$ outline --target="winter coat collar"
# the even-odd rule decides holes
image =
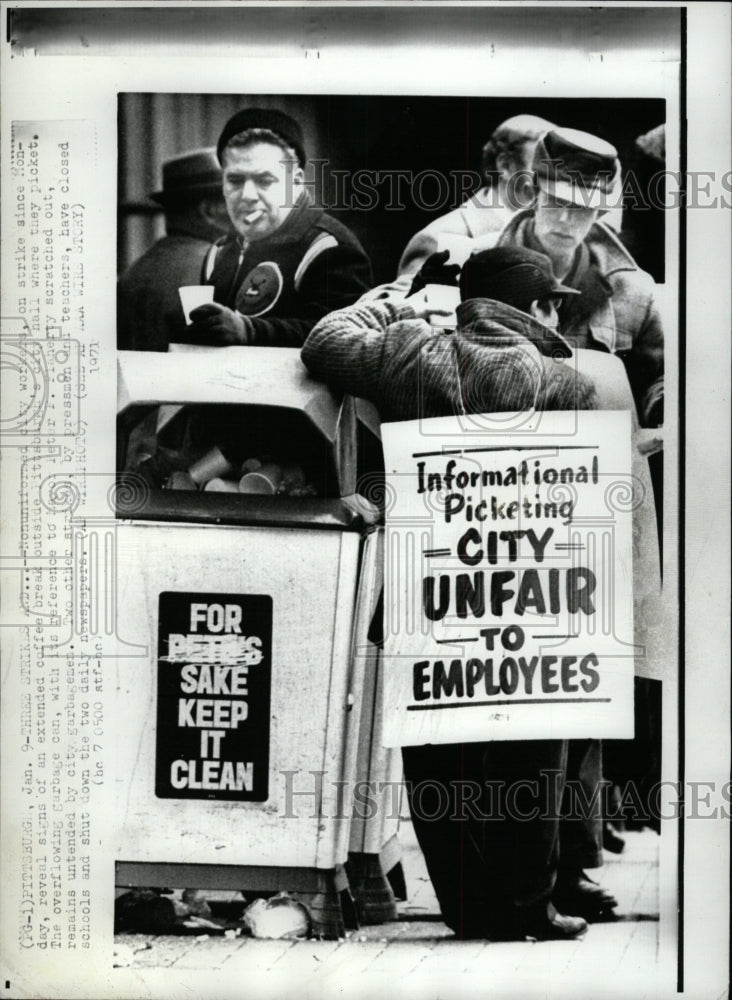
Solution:
[[[560,314],[563,331],[570,335],[586,326],[591,337],[613,353],[617,346],[617,333],[612,299],[614,290],[611,278],[621,272],[638,272],[638,266],[614,234],[603,223],[595,222],[583,243],[571,273],[565,280],[582,293],[575,300],[563,303]],[[498,245],[511,244],[534,246],[533,231],[534,209],[526,209],[518,213],[505,227],[498,240]]]
[[[572,350],[567,341],[555,330],[546,326],[528,314],[505,303],[483,298],[473,298],[463,302],[457,307],[458,333],[465,339],[476,344],[498,347],[532,344],[543,354],[555,357],[572,357]]]
[[[589,251],[591,262],[596,265],[602,275],[606,278],[619,271],[636,271],[640,269],[618,238],[604,223],[597,221],[593,225],[584,242]],[[533,245],[530,237],[535,210],[528,208],[520,211],[513,216],[502,231],[496,245],[512,244],[525,245]]]

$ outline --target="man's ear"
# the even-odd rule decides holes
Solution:
[[[536,299],[531,302],[528,310],[529,314],[533,317],[539,319],[545,314],[540,307],[540,300]]]
[[[213,200],[208,198],[203,198],[199,203],[198,208],[199,214],[203,220],[208,223],[213,224],[215,220],[215,210]]]
[[[223,232],[229,227],[229,217],[223,199],[217,196],[203,198],[198,205],[198,213],[200,218],[207,224]]]
[[[298,165],[298,166],[293,169],[292,174],[292,183],[298,186],[304,184],[305,176],[303,168]]]

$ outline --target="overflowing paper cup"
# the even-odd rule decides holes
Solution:
[[[214,289],[213,285],[193,285],[179,287],[179,294],[187,326],[191,325],[190,312],[199,306],[213,301]]]
[[[239,481],[239,492],[244,493],[266,495],[273,495],[277,493],[283,478],[283,469],[278,463],[266,463],[255,470],[247,472]]]
[[[233,466],[223,454],[218,447],[214,446],[204,455],[189,467],[188,473],[196,484],[201,485],[216,477],[224,476],[233,470]]]

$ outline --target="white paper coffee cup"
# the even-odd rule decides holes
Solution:
[[[248,458],[242,464],[240,474],[242,477],[248,473],[255,471],[261,468],[263,463],[259,458]]]
[[[190,312],[199,306],[213,301],[214,289],[213,285],[192,285],[179,287],[179,294],[187,326],[191,325]]]
[[[182,471],[175,471],[170,476],[167,483],[167,489],[174,490],[195,491],[198,487],[188,472]]]
[[[239,482],[239,492],[266,495],[272,495],[276,494],[282,480],[282,467],[276,463],[268,463],[263,465],[258,469],[242,476]]]
[[[215,446],[189,467],[188,471],[194,482],[200,485],[216,477],[223,476],[232,471],[233,467],[217,446]]]
[[[456,321],[455,316],[455,311],[460,302],[460,292],[458,286],[452,286],[433,284],[425,285],[425,291],[428,305],[434,309],[446,310],[448,315],[430,314],[429,321],[431,325],[441,327],[454,325]]]
[[[235,481],[215,477],[207,482],[203,488],[205,492],[214,492],[235,493],[239,493],[239,484]]]

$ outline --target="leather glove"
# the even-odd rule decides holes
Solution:
[[[433,284],[453,286],[457,285],[460,272],[460,268],[458,264],[450,265],[445,264],[449,257],[449,250],[445,250],[439,253],[432,254],[424,263],[414,279],[410,289],[409,296],[419,291],[429,284]]]
[[[190,316],[192,324],[188,329],[190,342],[218,346],[245,345],[251,343],[252,329],[250,319],[218,303],[206,303],[191,311]]]

